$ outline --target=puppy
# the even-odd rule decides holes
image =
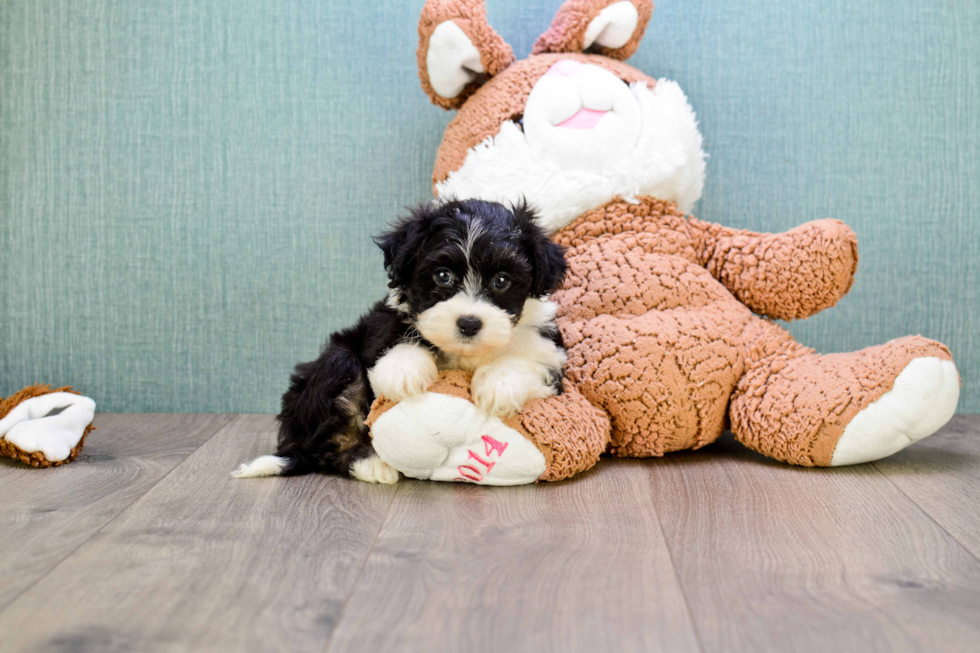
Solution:
[[[400,401],[425,393],[442,368],[473,371],[472,389],[476,406],[500,418],[518,412],[527,400],[560,394],[566,356],[555,321],[556,306],[547,297],[561,285],[566,269],[562,249],[538,226],[533,212],[524,203],[509,209],[497,203],[471,200],[432,202],[414,211],[375,241],[383,251],[390,290],[386,301],[379,302],[353,327],[333,334],[318,359],[297,365],[282,403],[277,454],[261,457],[233,472],[237,478],[314,472],[343,473],[368,482],[395,483],[400,475],[375,455],[364,419],[377,395]]]

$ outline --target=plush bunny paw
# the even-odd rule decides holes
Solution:
[[[50,392],[46,386],[33,386],[1,403],[8,406],[6,412],[0,411],[0,454],[20,460],[25,463],[37,467],[57,466],[75,459],[83,446],[85,435],[92,429],[91,425],[95,410],[95,402],[89,398],[63,391]]]
[[[536,482],[545,471],[546,461],[541,452],[519,432],[496,417],[490,416],[466,399],[429,391],[420,397],[399,403],[381,414],[371,425],[374,448],[381,459],[406,476],[421,479],[464,482],[486,485],[516,485]]]
[[[960,388],[959,378],[954,362],[936,357],[920,357],[909,362],[898,376],[891,389],[857,414],[846,427],[834,450],[831,466],[840,466],[873,461],[889,456],[934,433],[950,420],[956,409]]]

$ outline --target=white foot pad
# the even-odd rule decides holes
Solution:
[[[956,368],[953,362],[934,357],[923,357],[912,360],[896,378],[893,388],[857,414],[847,426],[836,446],[831,463],[832,467],[869,462],[889,456],[937,431],[951,419],[958,403],[960,384]]]
[[[23,401],[12,409],[0,422],[0,436],[24,452],[31,453],[40,451],[49,462],[64,461],[81,439],[86,427],[92,422],[95,410],[95,402],[89,398],[66,392],[46,394]]]
[[[545,471],[546,461],[540,451],[517,431],[507,426],[499,419],[485,414],[467,400],[438,393],[427,393],[419,397],[401,402],[378,418],[372,426],[373,445],[380,458],[408,477],[441,481],[454,481],[488,485],[517,485],[535,482]]]

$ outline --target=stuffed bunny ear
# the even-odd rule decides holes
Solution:
[[[488,25],[484,0],[428,0],[423,9],[419,24],[419,44],[417,59],[422,88],[435,104],[446,109],[458,108],[488,78],[500,72],[514,61],[512,48]]]
[[[549,52],[593,52],[624,61],[636,51],[653,12],[653,3],[649,0],[567,0],[560,8],[548,30],[538,38],[533,49],[534,55]]]

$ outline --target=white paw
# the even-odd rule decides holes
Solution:
[[[350,472],[351,476],[359,480],[371,483],[394,484],[399,481],[399,472],[385,462],[376,454],[357,461],[351,467]]]
[[[923,357],[912,360],[896,378],[893,388],[857,414],[846,427],[837,444],[831,462],[832,467],[873,461],[886,457],[934,433],[949,421],[955,412],[960,392],[960,383],[954,363],[934,357]]]
[[[502,363],[493,363],[477,369],[472,379],[472,391],[475,404],[490,415],[500,417],[505,417],[515,414],[521,410],[526,402],[533,398],[543,398],[554,394],[554,389],[543,381],[541,372],[521,360],[513,360]]]
[[[431,392],[412,401],[399,404],[382,414],[372,425],[373,446],[380,457],[408,477],[441,481],[457,481],[488,485],[513,485],[533,483],[544,473],[546,466],[545,458],[535,445],[497,418],[489,416],[465,399]]]
[[[404,343],[394,347],[383,356],[368,373],[369,382],[376,396],[383,395],[396,402],[422,395],[433,384],[439,375],[435,360],[429,351],[417,345]]]
[[[81,439],[86,427],[91,423],[95,412],[95,401],[72,393],[60,392],[46,394],[26,400],[14,407],[0,422],[0,436],[21,450],[30,453],[40,451],[49,462],[65,461]]]

